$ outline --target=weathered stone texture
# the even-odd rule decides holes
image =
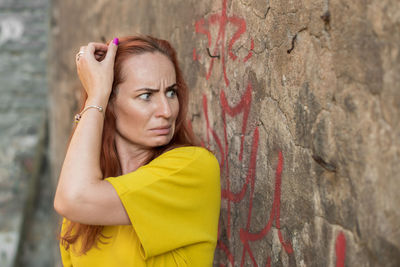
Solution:
[[[400,2],[395,0],[341,1],[241,0],[197,1],[72,1],[54,1],[51,22],[52,43],[50,68],[51,96],[50,140],[54,182],[58,176],[77,105],[80,87],[76,73],[74,60],[80,46],[92,41],[102,41],[139,32],[167,39],[177,48],[180,61],[191,90],[190,114],[189,119],[206,146],[214,150],[221,163],[223,193],[219,243],[215,255],[215,266],[349,266],[400,266],[400,193],[400,127]]]
[[[38,166],[43,160],[46,148],[43,144],[45,143],[47,102],[47,52],[48,0],[22,1],[15,1],[0,0],[0,91],[1,95],[0,102],[0,234],[0,266],[5,267],[25,263],[24,266],[52,266],[55,257],[49,254],[49,246],[46,246],[46,254],[38,255],[33,252],[44,246],[45,240],[55,240],[54,235],[47,239],[43,238],[54,228],[48,220],[53,212],[48,208],[40,215],[41,220],[49,224],[40,224],[37,239],[27,242],[25,233],[30,231],[36,220],[32,220],[34,196],[39,196],[32,190],[39,181],[46,185],[46,179]],[[53,194],[52,185],[48,188],[41,186],[43,194]],[[28,258],[23,259],[27,253],[35,254]],[[25,247],[29,244],[30,248]]]

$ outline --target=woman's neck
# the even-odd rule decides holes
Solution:
[[[151,148],[142,147],[129,142],[117,134],[115,138],[115,142],[121,168],[122,174],[126,174],[134,171],[145,164],[147,160],[152,153]]]

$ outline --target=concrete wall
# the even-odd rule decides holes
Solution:
[[[13,266],[54,266],[54,256],[51,252],[51,245],[55,240],[55,230],[49,219],[52,215],[51,203],[53,187],[49,182],[48,167],[46,163],[47,137],[47,78],[48,20],[48,0],[0,0],[0,134],[0,266],[4,267]]]
[[[57,179],[76,108],[80,88],[74,60],[80,46],[92,41],[101,41],[138,32],[169,39],[178,51],[179,58],[191,90],[190,121],[205,145],[213,149],[220,161],[222,173],[222,205],[219,239],[214,266],[400,266],[400,194],[400,126],[400,3],[394,0],[344,1],[339,0],[295,1],[250,0],[184,1],[66,1],[54,0],[51,21],[50,104],[50,138],[53,180]]]

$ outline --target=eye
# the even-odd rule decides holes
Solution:
[[[143,100],[149,100],[150,98],[151,93],[144,93],[138,96],[138,97]]]
[[[167,97],[171,98],[175,97],[177,93],[176,90],[177,89],[172,89],[168,90],[166,94],[167,96]]]

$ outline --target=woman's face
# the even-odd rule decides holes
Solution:
[[[148,52],[140,55],[135,55],[126,60],[122,66],[122,73],[124,82],[118,85],[118,91],[114,100],[114,111],[116,118],[116,139],[122,138],[129,143],[146,148],[159,146],[168,144],[174,135],[175,127],[175,123],[179,110],[179,104],[176,92],[177,88],[176,83],[176,76],[173,64],[166,56],[158,52],[152,53]]]

